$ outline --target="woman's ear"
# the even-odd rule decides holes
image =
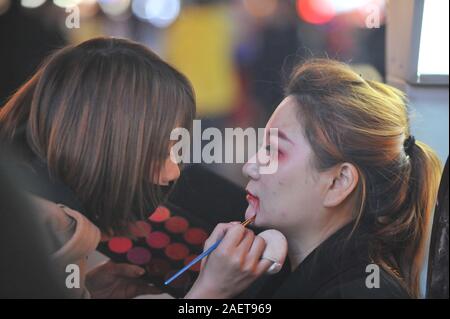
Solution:
[[[324,198],[324,206],[329,208],[338,206],[345,201],[347,197],[351,194],[356,187],[358,182],[358,171],[354,165],[346,162],[339,165],[332,169],[330,177],[330,183],[327,190],[326,194]]]

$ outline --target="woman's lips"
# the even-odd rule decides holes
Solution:
[[[247,192],[246,200],[248,201],[249,205],[249,206],[247,209],[245,216],[246,219],[256,215],[259,209],[259,198],[248,191]]]

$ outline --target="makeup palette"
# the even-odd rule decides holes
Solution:
[[[212,230],[213,226],[184,210],[170,203],[158,207],[154,212],[150,212],[147,220],[134,222],[129,228],[129,236],[106,238],[100,243],[98,250],[116,262],[135,264],[147,269],[144,278],[162,290],[177,298],[184,297],[195,281],[200,271],[200,262],[192,267],[182,275],[168,285],[164,285],[165,281],[199,255],[203,250],[204,243]]]

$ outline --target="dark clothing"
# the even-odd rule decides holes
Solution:
[[[448,157],[446,163],[440,184],[437,203],[435,208],[433,226],[430,243],[428,270],[427,290],[427,298],[438,298],[442,299],[449,298],[449,163]]]
[[[8,99],[24,82],[28,80],[49,54],[67,44],[64,34],[59,30],[59,26],[47,19],[44,12],[38,13],[33,13],[28,9],[21,6],[19,1],[12,1],[11,6],[8,11],[0,15],[0,109]]]
[[[348,239],[353,227],[353,223],[345,226],[327,239],[305,258],[303,262],[291,273],[289,260],[287,260],[282,270],[276,275],[266,275],[259,279],[239,297],[244,298],[374,298],[409,298],[408,294],[398,281],[380,267],[380,275],[379,288],[366,288],[366,278],[371,275],[374,271],[366,272],[366,267],[372,263],[368,255],[368,247],[369,239],[367,233],[361,228],[355,231],[352,236]]]

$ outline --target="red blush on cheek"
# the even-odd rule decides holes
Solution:
[[[286,156],[286,154],[282,151],[278,150],[277,153],[277,157],[278,161],[282,161],[285,160]]]

